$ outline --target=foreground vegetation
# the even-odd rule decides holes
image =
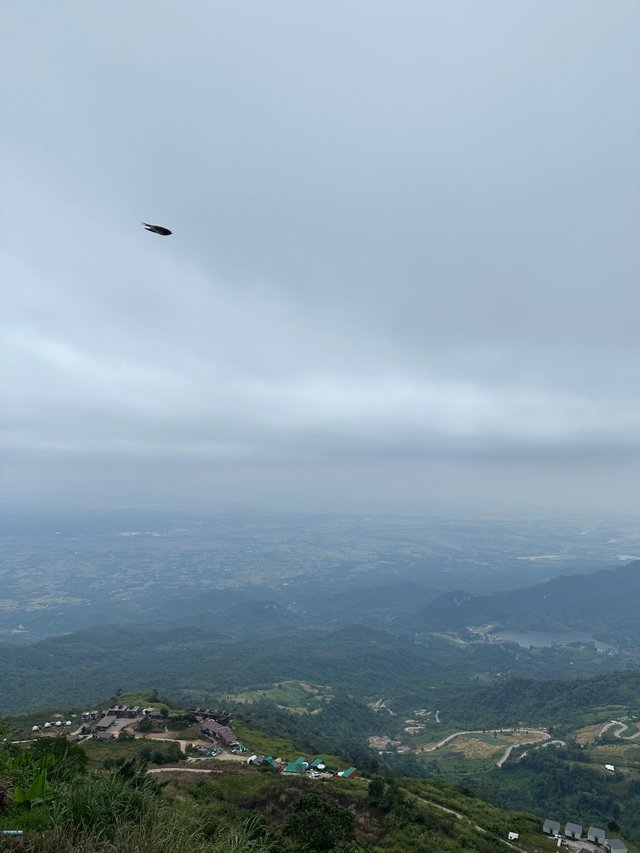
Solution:
[[[408,780],[401,785],[405,797],[420,811],[427,807],[420,800],[419,785],[449,783],[508,809],[525,809],[539,816],[604,826],[640,843],[640,742],[633,738],[640,709],[640,673],[628,672],[585,681],[539,682],[522,679],[506,680],[490,689],[481,686],[449,703],[460,722],[436,723],[432,715],[424,731],[413,735],[402,734],[407,721],[400,715],[371,707],[357,699],[318,686],[288,682],[265,691],[239,697],[227,707],[233,712],[236,735],[254,752],[293,760],[300,754],[320,756],[329,767],[340,769],[354,764],[365,777]],[[206,811],[220,810],[216,823],[220,832],[239,832],[246,818],[258,816],[268,836],[279,839],[288,818],[284,812],[276,816],[268,798],[281,795],[292,810],[296,791],[301,797],[305,780],[291,782],[280,792],[281,778],[244,767],[253,781],[238,776],[237,765],[224,771],[232,787],[217,777],[203,789],[214,793]],[[84,785],[133,770],[146,779],[143,768],[162,770],[180,763],[185,757],[177,741],[135,739],[125,730],[116,741],[87,740],[81,747],[86,762],[80,768]],[[39,775],[26,758],[42,760],[35,751],[56,740],[48,735],[32,748],[21,746],[4,749],[0,780],[4,805],[0,823],[8,828],[17,816],[33,829],[43,829],[35,817],[43,811],[47,818],[46,833],[51,834],[57,823],[56,799],[67,794],[49,788],[32,803],[18,802],[11,790],[29,791]],[[106,701],[156,706],[163,716],[153,724],[157,735],[189,741],[200,737],[192,716],[156,692],[121,694]],[[370,850],[390,850],[396,837],[410,830],[396,819],[408,811],[395,806],[384,811],[379,802],[369,804],[365,822],[380,829],[372,838],[356,827],[356,841]],[[490,721],[514,725],[515,720],[544,721],[553,741],[548,748],[539,748],[544,741],[521,734],[491,730],[453,739],[436,749],[421,751],[420,746],[435,743],[460,730]],[[186,809],[198,833],[202,801],[177,791],[186,778],[184,772],[173,779],[154,806],[163,807],[153,818],[154,829],[173,819],[175,810]],[[73,718],[69,708],[8,718],[10,740],[20,741],[32,737],[31,727],[46,718]],[[403,737],[413,751],[403,754],[392,750],[380,753],[367,746],[366,734],[374,732]],[[347,799],[346,809],[356,815],[361,784],[350,782],[342,793]],[[329,784],[315,783],[310,792],[335,793],[340,790],[338,779]],[[268,792],[260,803],[242,801],[243,792],[256,796],[260,787]],[[615,736],[619,725],[605,726],[610,719],[628,720],[623,738]],[[502,768],[496,763],[507,747],[525,739],[524,746],[515,746]],[[455,822],[451,841],[457,845],[463,824]],[[428,819],[441,830],[442,809]],[[483,826],[498,826],[494,816],[479,823]],[[188,792],[204,777],[192,775]],[[616,765],[615,774],[605,771],[604,764]],[[425,834],[425,815],[416,820]],[[68,784],[70,780],[60,777],[55,785]],[[451,791],[440,801],[452,803]],[[47,768],[47,785],[55,781]]]
[[[527,815],[506,812],[451,786],[386,775],[350,781],[335,778],[322,782],[260,770],[238,763],[219,763],[212,775],[179,772],[194,765],[175,763],[162,767],[162,774],[149,775],[147,764],[126,753],[138,745],[116,741],[98,746],[87,741],[87,748],[56,736],[38,738],[28,745],[5,743],[0,750],[0,829],[22,830],[23,836],[0,835],[0,850],[34,853],[162,853],[263,853],[329,851],[336,853],[431,853],[435,848],[444,853],[491,853],[508,848],[504,841],[509,831],[520,831],[525,851],[552,849],[539,832],[539,820]],[[100,765],[96,758],[107,755]]]

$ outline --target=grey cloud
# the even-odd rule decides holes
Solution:
[[[395,504],[420,505],[424,496],[410,471],[435,472],[431,494],[463,495],[465,470],[476,494],[507,499],[521,486],[534,502],[559,493],[563,502],[582,501],[587,483],[603,502],[632,500],[630,476],[640,434],[639,253],[635,230],[640,219],[640,60],[637,54],[640,14],[630,1],[605,8],[596,2],[372,3],[139,3],[125,10],[64,1],[34,17],[26,5],[6,9],[4,152],[7,160],[1,255],[7,287],[2,318],[3,453],[17,460],[7,466],[7,483],[27,495],[67,479],[75,496],[139,501],[173,478],[177,502],[196,491],[205,501],[207,476],[246,499],[268,499],[270,476],[295,503],[368,499],[374,482]],[[165,241],[149,240],[139,220],[165,222],[175,233]]]

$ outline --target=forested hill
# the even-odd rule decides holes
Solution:
[[[561,576],[540,584],[504,593],[484,596],[468,594],[463,591],[444,594],[415,612],[397,619],[397,628],[415,631],[449,631],[490,623],[520,630],[585,630],[602,640],[610,639],[623,645],[633,645],[640,637],[640,620],[638,616],[638,603],[640,599],[640,559],[631,563],[585,575]]]
[[[593,720],[597,721],[618,709],[622,712],[640,714],[640,671],[627,671],[572,681],[514,678],[498,681],[489,686],[455,695],[454,715],[456,723],[462,726],[470,725],[491,727],[512,724],[518,721],[525,721],[529,724],[557,727],[569,727],[583,725]]]

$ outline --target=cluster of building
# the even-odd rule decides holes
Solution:
[[[304,774],[312,778],[326,778],[335,776],[347,779],[351,779],[355,777],[358,771],[354,766],[341,771],[328,768],[322,759],[318,758],[308,761],[304,756],[300,756],[294,761],[288,763],[277,757],[254,754],[247,758],[247,763],[256,767],[269,766],[281,773],[292,774]],[[247,749],[239,740],[230,725],[230,715],[225,711],[204,708],[190,708],[200,725],[200,733],[215,740],[222,746],[234,752],[243,752]]]
[[[154,708],[142,708],[136,705],[130,707],[125,705],[117,704],[101,712],[97,710],[86,711],[81,714],[81,718],[84,723],[90,722],[107,717],[114,719],[131,719],[135,720],[142,716],[160,716],[159,712]]]
[[[129,706],[117,704],[101,712],[95,711],[83,712],[82,717],[84,723],[95,723],[91,730],[94,739],[101,740],[108,740],[118,736],[119,731],[130,723],[144,717],[156,718],[161,716],[159,711],[154,708],[142,708],[138,706]]]
[[[142,709],[138,705],[129,707],[125,705],[117,704],[103,712],[103,716],[119,718],[136,719],[142,714],[147,715],[151,714],[155,709],[152,708]]]
[[[41,725],[36,725],[32,726],[32,732],[49,731],[53,729],[54,730],[58,728],[67,727],[72,725],[71,720],[64,721],[59,720],[52,722],[46,721]]]
[[[597,827],[589,826],[587,830],[586,839],[595,844],[603,846],[603,849],[609,853],[628,853],[628,849],[624,843],[620,839],[612,838],[607,838],[605,830]],[[546,819],[543,825],[543,832],[559,839],[563,837],[575,840],[581,840],[583,837],[583,830],[581,825],[571,822],[566,822],[563,833],[560,832],[561,826],[560,822],[550,819]],[[585,847],[585,853],[590,853],[588,852]]]
[[[339,771],[327,767],[322,758],[317,758],[308,762],[303,755],[288,763],[279,758],[261,755],[251,755],[247,760],[248,764],[259,767],[268,766],[284,774],[304,774],[311,778],[321,778],[338,777],[352,780],[357,774],[357,769],[352,767]]]
[[[200,734],[213,738],[223,746],[231,751],[243,752],[247,749],[239,740],[230,725],[231,720],[228,712],[223,710],[197,707],[189,709],[200,725]]]
[[[231,718],[229,713],[225,710],[197,707],[193,707],[189,709],[196,719],[196,720],[200,722],[206,719],[212,719],[223,725],[229,725]]]

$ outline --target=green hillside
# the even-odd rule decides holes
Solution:
[[[509,812],[443,783],[391,776],[348,779],[332,778],[320,781],[255,768],[243,762],[210,762],[200,771],[185,762],[179,752],[151,773],[136,751],[141,748],[133,741],[73,744],[63,737],[41,737],[30,745],[5,743],[0,750],[0,830],[22,830],[23,836],[0,835],[0,850],[36,853],[141,853],[272,853],[326,851],[345,853],[431,853],[436,849],[445,853],[497,853],[510,850],[505,841],[509,831],[520,833],[519,849],[533,852],[553,849],[540,832],[541,820],[523,813]],[[97,763],[96,748],[103,762]]]
[[[396,620],[398,628],[419,631],[450,631],[491,623],[520,630],[585,630],[591,632],[596,638],[626,646],[635,646],[640,636],[640,624],[637,618],[637,603],[640,599],[640,559],[631,563],[585,575],[560,576],[543,583],[506,592],[488,595],[470,594],[462,591],[445,593],[424,607]]]

